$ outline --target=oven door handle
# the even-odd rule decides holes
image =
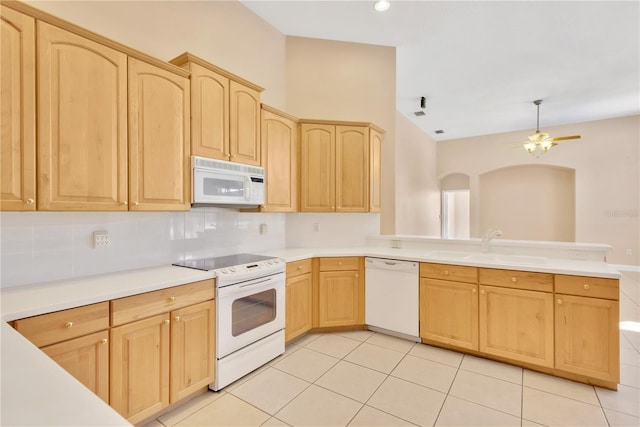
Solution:
[[[218,288],[218,293],[220,297],[233,294],[244,293],[254,288],[262,288],[268,289],[271,287],[277,287],[278,281],[273,277],[269,277],[251,281],[243,284],[231,285],[226,286]]]
[[[248,287],[252,287],[256,285],[258,285],[269,282],[273,279],[270,278],[266,278],[261,280],[253,282],[240,285],[239,288],[243,289]]]

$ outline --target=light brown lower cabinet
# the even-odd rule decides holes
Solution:
[[[105,402],[109,404],[109,347],[108,343],[109,331],[105,330],[82,337],[43,347],[41,350]]]
[[[311,259],[288,263],[286,276],[285,327],[285,341],[289,341],[299,336],[308,331],[312,328],[313,310],[313,306],[312,265]]]
[[[479,303],[480,351],[484,353],[533,364],[548,367],[554,367],[553,342],[553,294],[544,292],[505,288],[481,285]]]
[[[447,281],[427,278],[420,278],[420,336],[426,339],[473,350],[478,350],[479,341],[478,334],[478,284]]]
[[[149,417],[170,404],[183,398],[212,382],[214,378],[215,305],[213,301],[207,301],[170,312],[120,326],[111,328],[111,406],[132,423],[136,423]]]
[[[335,258],[320,258],[319,267],[319,281],[318,286],[319,290],[318,305],[319,327],[330,327],[364,325],[365,314],[364,301],[364,278],[362,273],[361,258],[357,257],[337,257]]]
[[[585,376],[615,383],[619,383],[619,302],[615,300],[602,299],[560,294],[556,294],[555,309],[556,324],[555,329],[555,365],[557,369]]]

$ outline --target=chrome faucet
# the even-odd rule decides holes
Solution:
[[[493,238],[498,237],[502,235],[502,231],[499,229],[494,229],[488,228],[485,232],[482,237],[481,247],[481,251],[487,253],[485,252],[489,252],[489,247],[490,243]]]

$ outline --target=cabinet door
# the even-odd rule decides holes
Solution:
[[[270,212],[295,212],[297,208],[297,159],[298,147],[296,123],[292,120],[278,115],[270,111],[262,110],[262,129],[261,133],[262,143],[262,159],[265,170],[266,188],[265,204],[262,210]]]
[[[479,310],[480,334],[480,351],[485,353],[542,366],[553,367],[553,294],[549,293],[487,286],[480,286],[480,306]]]
[[[38,20],[37,26],[38,60],[38,142],[37,146],[38,170],[38,210],[127,210],[127,58],[125,54]]]
[[[130,422],[134,424],[154,414],[169,404],[169,359],[170,355],[169,328],[169,313],[110,329],[111,331],[111,355],[110,400],[111,406]]]
[[[190,92],[188,79],[130,57],[129,62],[129,186],[131,210],[190,210]]]
[[[381,212],[381,160],[382,138],[382,134],[374,129],[370,129],[369,164],[369,212]]]
[[[230,161],[252,165],[260,166],[261,162],[260,155],[260,93],[232,80],[230,83],[230,111],[229,116],[230,138],[229,142],[230,152]]]
[[[192,62],[188,65],[191,73],[191,146],[193,155],[229,161],[229,79],[223,76]]]
[[[215,305],[213,300],[204,302],[171,312],[171,383],[170,402],[175,402],[189,395],[214,381],[215,341]]]
[[[555,367],[561,370],[617,383],[619,382],[619,301],[564,295],[556,294],[555,315]]]
[[[363,323],[364,313],[361,313],[361,305],[364,299],[364,289],[361,289],[358,271],[331,271],[331,272],[319,272],[319,326],[324,327],[358,325]]]
[[[35,117],[36,76],[35,71],[35,19],[1,5],[0,69],[1,110],[0,135],[0,211],[35,211],[36,188]]]
[[[336,126],[336,156],[335,160],[336,180],[336,212],[368,212],[369,206],[369,128],[357,126]]]
[[[288,341],[308,331],[312,328],[312,277],[310,273],[287,279],[286,284],[286,311],[285,340]]]
[[[301,170],[300,187],[301,212],[335,212],[335,126],[303,123],[301,127],[301,143],[300,164]]]
[[[473,284],[454,282],[422,278],[420,282],[420,336],[426,339],[473,350],[478,350],[478,298],[477,285]]]
[[[108,330],[100,332],[49,346],[41,348],[41,350],[105,402],[109,404],[109,359]]]

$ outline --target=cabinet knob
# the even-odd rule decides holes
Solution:
[[[444,275],[449,275],[449,271],[447,270],[445,270],[444,273]]]
[[[101,340],[100,343],[102,344],[106,344],[108,343],[108,339],[105,338]]]
[[[65,324],[65,328],[71,328],[74,324],[74,323],[70,321]]]
[[[137,201],[133,203],[134,206],[138,206],[139,204]]]
[[[475,288],[473,288],[472,291],[472,293],[476,293],[477,292]]]
[[[301,265],[296,268],[299,270],[300,270],[304,267]]]
[[[229,157],[232,159],[236,158],[236,155],[233,154]]]
[[[179,316],[175,316],[175,321],[180,321],[181,317]]]
[[[359,274],[356,273],[355,276],[357,279],[359,276]]]
[[[168,298],[168,301],[171,302],[175,302],[176,298],[175,296],[172,296]]]
[[[338,262],[338,265],[341,266],[342,266],[342,262]]]
[[[515,283],[517,282],[517,278],[516,277],[512,277],[511,280],[514,284]]]
[[[32,198],[28,198],[26,201],[26,202],[28,205],[32,205],[34,203],[34,199]]]
[[[126,201],[122,201],[121,204],[126,206],[127,204],[128,206],[128,202]]]
[[[591,287],[587,284],[584,284],[583,287],[586,291],[587,290]]]
[[[557,302],[557,304],[561,305],[563,302],[563,300],[562,299],[558,299]]]
[[[480,290],[480,294],[483,295],[485,294],[485,290]]]
[[[167,319],[162,322],[165,324],[170,324],[170,320],[168,319]]]

